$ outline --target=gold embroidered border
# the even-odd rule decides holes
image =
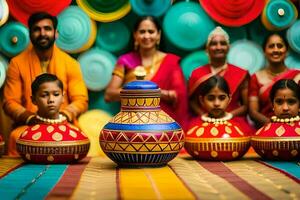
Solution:
[[[194,138],[186,137],[185,140],[185,142],[194,143],[204,142],[219,143],[224,143],[241,142],[248,142],[250,141],[250,137],[246,137],[232,138]]]
[[[229,143],[229,142],[224,143],[210,142],[206,142],[190,143],[186,142],[185,144],[185,148],[187,148],[191,151],[241,151],[246,150],[248,149],[250,145],[250,141],[245,141],[247,142],[233,142]]]
[[[56,147],[67,146],[84,145],[89,144],[90,142],[87,138],[86,140],[74,141],[56,141],[51,142],[37,141],[35,142],[33,141],[17,140],[17,144],[32,146],[37,147]]]
[[[71,145],[65,146],[34,146],[19,144],[17,142],[17,148],[20,154],[42,155],[47,155],[51,154],[56,155],[77,154],[84,154],[88,152],[90,144],[89,143],[80,145],[75,145],[69,146]]]

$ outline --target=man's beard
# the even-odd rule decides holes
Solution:
[[[33,39],[31,40],[34,47],[38,49],[39,50],[46,50],[50,49],[53,45],[55,41],[55,37],[49,38],[50,37],[45,38],[39,37],[40,38]],[[49,41],[45,44],[41,45],[39,42],[39,40],[43,40],[41,39],[45,39]]]

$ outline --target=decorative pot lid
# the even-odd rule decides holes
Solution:
[[[271,0],[273,1],[268,1],[268,2],[265,7],[261,16],[262,17],[262,21],[265,27],[269,30],[281,30],[286,28],[293,24],[294,22],[297,18],[298,14],[298,12],[294,4],[289,1],[285,0]]]
[[[59,142],[86,141],[88,142],[88,139],[83,132],[82,132],[76,127],[66,123],[64,124],[39,124],[32,126],[28,127],[21,135],[19,139],[19,141],[26,142],[51,142],[51,144],[56,145],[61,143]]]
[[[145,80],[136,80],[138,81],[133,81],[128,83],[123,86],[123,90],[125,91],[126,90],[135,90],[142,91],[142,93],[144,89],[144,91],[151,90],[157,90],[159,89],[158,85],[151,81]]]
[[[300,141],[300,122],[298,121],[292,123],[278,122],[273,122],[266,125],[258,130],[253,137],[254,139],[261,138],[273,138],[277,140],[280,140],[280,138],[287,138],[289,137],[298,138],[296,139]]]
[[[264,53],[261,46],[249,40],[241,40],[234,42],[231,46],[229,52],[227,56],[228,62],[235,65],[243,68],[249,71],[250,75],[254,73],[260,69],[265,66],[265,58]]]
[[[288,42],[290,46],[295,52],[300,53],[300,20],[297,20],[287,31],[286,37],[287,37]]]
[[[8,19],[9,15],[9,8],[7,3],[6,0],[1,0],[0,3],[0,27],[4,24],[5,24]]]
[[[192,2],[178,2],[171,7],[167,12],[163,20],[163,30],[168,40],[175,46],[181,49],[186,50],[193,50],[202,47],[206,42],[208,35],[213,29],[216,25],[214,23],[201,7],[198,3]]]
[[[93,19],[100,22],[111,22],[119,19],[123,17],[127,14],[128,14],[131,8],[129,0],[112,0],[106,1],[108,0],[76,0],[77,4]]]
[[[80,7],[76,6],[70,6],[57,16],[59,21],[58,26],[59,37],[56,41],[57,46],[67,52],[72,53],[77,53],[86,50],[92,46],[96,38],[96,32],[97,30],[96,23],[92,20],[89,17]]]
[[[290,68],[293,68],[300,69],[300,55],[298,53],[291,51],[289,51],[287,56],[285,60],[285,65]]]
[[[170,8],[172,4],[172,0],[130,0],[130,2],[132,9],[137,15],[144,16],[151,15],[156,17],[160,17],[161,16]]]
[[[104,23],[99,24],[97,33],[96,44],[99,47],[103,49],[113,53],[117,53],[125,49],[127,46],[129,42],[130,38],[130,32],[127,26],[121,21],[114,21],[116,22]]]
[[[197,51],[190,54],[185,57],[180,61],[180,65],[182,69],[185,79],[188,80],[193,70],[197,68],[206,64],[208,64],[209,60],[208,56],[205,50],[201,50],[203,51]]]
[[[13,16],[16,19],[25,25],[27,25],[27,22],[30,15],[36,12],[43,11],[45,11],[54,16],[58,15],[61,11],[67,7],[71,2],[71,0],[53,0],[49,1],[33,0],[7,0],[10,12]]]
[[[260,15],[263,9],[265,4],[265,0],[209,0],[199,0],[199,1],[203,8],[208,14],[209,16],[219,23],[228,26],[233,26],[238,27],[246,24],[250,22]]]
[[[1,37],[0,44],[0,51],[4,54],[9,57],[12,57],[18,54],[28,47],[28,46],[30,42],[28,29],[22,24],[18,22],[10,22],[6,24],[0,29],[0,39]]]
[[[0,54],[0,88],[2,87],[5,81],[6,75],[6,70],[8,66],[8,63],[6,59]]]
[[[104,89],[108,84],[111,79],[113,69],[116,62],[116,57],[112,54],[104,50],[102,50],[98,48],[93,48],[81,54],[78,58],[85,83],[88,89],[92,91],[100,91]]]

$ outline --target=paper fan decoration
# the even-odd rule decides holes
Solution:
[[[289,51],[289,52],[285,60],[285,65],[290,68],[295,68],[300,70],[300,54],[297,53],[292,51]]]
[[[273,1],[268,1],[268,2],[265,7],[261,16],[262,20],[262,22],[267,29],[273,31],[278,30],[282,30],[289,27],[290,26],[294,23],[297,18],[298,14],[297,7],[296,9],[295,5],[288,0],[271,0]]]
[[[194,52],[188,55],[181,60],[180,65],[182,69],[185,79],[188,80],[193,70],[208,63],[209,61],[207,53],[203,50],[204,51],[200,51]]]
[[[1,37],[0,44],[0,51],[4,54],[9,57],[12,57],[18,54],[28,47],[28,46],[30,42],[28,29],[22,24],[18,22],[10,22],[6,24],[0,29],[0,39]]]
[[[78,57],[78,60],[80,64],[82,73],[83,73],[83,77],[86,85],[89,90],[94,91],[100,91],[104,89],[107,85],[109,82],[111,78],[113,69],[116,62],[116,57],[112,54],[104,50],[102,50],[98,48],[94,48],[85,52]]]
[[[158,17],[162,16],[171,6],[172,4],[172,0],[134,0],[130,0],[130,2],[132,9],[137,15],[141,16],[145,16],[149,15],[153,16]]]
[[[127,14],[128,14],[131,9],[130,3],[129,0],[96,0],[98,1],[92,0],[76,0],[77,4],[93,19],[100,22],[111,22],[119,19],[123,17]]]
[[[228,26],[237,27],[242,26],[250,22],[260,15],[263,9],[265,4],[265,0],[199,0],[199,1],[203,8],[207,13],[210,17],[219,23]]]
[[[231,45],[227,58],[229,63],[230,63],[243,68],[249,71],[250,75],[254,73],[260,69],[265,66],[266,61],[265,60],[264,53],[262,49],[259,45],[254,42],[247,40],[240,40],[235,42]]]
[[[287,37],[288,42],[291,48],[296,52],[300,54],[300,20],[297,20],[288,30],[286,35]]]
[[[71,6],[64,10],[58,17],[58,28],[59,36],[56,42],[57,46],[67,52],[72,53],[78,53],[86,50],[92,46],[95,41],[96,37],[96,32],[97,30],[96,23],[92,20],[89,17],[80,7],[76,6]]]
[[[173,5],[168,11],[165,16],[163,20],[163,30],[167,38],[172,44],[178,48],[185,50],[193,50],[202,47],[206,42],[208,34],[212,31],[215,26],[214,22],[212,21],[198,3],[192,2],[180,2]]]
[[[128,46],[130,39],[130,32],[127,26],[121,21],[114,21],[116,22],[105,23],[99,24],[97,34],[96,41],[96,45],[101,48],[108,51],[113,53],[117,53],[123,50]]]
[[[9,15],[9,10],[8,5],[6,1],[7,0],[0,0],[0,27],[4,24],[5,24],[8,19]]]
[[[25,25],[27,25],[27,22],[30,15],[36,12],[44,11],[54,16],[58,15],[61,11],[67,7],[68,7],[71,2],[71,0],[53,0],[49,1],[45,0],[7,0],[7,1],[11,15],[17,20],[24,24]]]

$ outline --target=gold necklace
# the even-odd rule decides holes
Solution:
[[[146,70],[147,72],[147,74],[153,75],[154,73],[155,65],[157,61],[158,54],[155,50],[155,52],[152,58],[152,62],[150,66],[145,67],[144,65],[143,67],[148,70]]]
[[[58,119],[54,119],[44,118],[38,115],[36,115],[36,118],[39,120],[48,124],[57,124],[61,123],[66,120],[66,117],[64,115],[60,114],[59,113],[59,117]]]
[[[272,116],[271,118],[272,122],[278,122],[287,123],[291,123],[297,121],[299,121],[300,119],[300,117],[298,116],[293,117],[289,118],[279,118],[276,116]]]
[[[267,73],[268,73],[272,76],[275,77],[283,73],[288,69],[286,67],[283,71],[279,72],[276,73],[272,72],[270,68],[268,68],[266,69]]]
[[[226,112],[224,117],[220,118],[214,118],[208,117],[208,114],[205,114],[201,116],[202,121],[216,124],[227,124],[227,121],[231,119],[232,119],[233,115],[230,113],[228,113]]]

